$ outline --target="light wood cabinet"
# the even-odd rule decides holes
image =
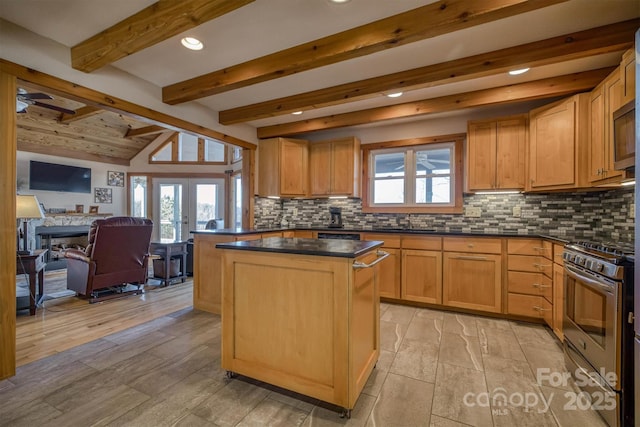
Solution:
[[[193,307],[196,309],[216,314],[221,314],[221,279],[222,261],[221,252],[215,247],[217,243],[222,243],[231,242],[237,240],[233,235],[224,235],[202,234],[194,234],[194,276]]]
[[[401,297],[405,300],[422,302],[436,304],[442,304],[442,251],[428,251],[422,250],[402,249],[402,276]]]
[[[485,121],[469,121],[468,126],[467,157],[467,191],[506,189],[523,189],[525,184],[525,148],[528,120],[526,115],[521,115]]]
[[[339,195],[355,197],[360,197],[360,187],[361,165],[360,142],[355,136],[327,141],[310,143],[310,184],[312,196],[324,196]]]
[[[485,238],[455,238],[443,238],[443,270],[442,301],[443,305],[496,313],[502,312],[502,256],[499,249],[497,253],[491,253],[495,248],[501,248],[501,239]],[[464,248],[465,252],[446,252],[452,248]],[[473,247],[486,248],[488,252],[474,252]]]
[[[590,105],[591,125],[588,150],[588,179],[594,185],[599,185],[619,182],[627,176],[626,172],[614,169],[613,122],[613,113],[623,105],[623,86],[620,69],[616,69],[595,88],[590,94]]]
[[[529,119],[530,126],[527,156],[528,177],[525,190],[530,191],[542,191],[564,189],[572,189],[586,187],[588,183],[587,176],[589,121],[589,94],[578,94],[564,100],[532,110]]]
[[[392,234],[385,234],[365,233],[361,235],[362,240],[377,241],[383,241],[384,243],[380,250],[389,253],[389,257],[379,263],[379,293],[381,298],[388,298],[399,299],[401,296],[401,268],[402,258],[400,246],[400,237]]]
[[[622,92],[621,105],[623,105],[630,101],[635,99],[635,71],[636,67],[635,60],[635,54],[634,49],[628,49],[623,55],[620,67],[620,77],[622,84]]]
[[[553,248],[550,242],[539,239],[509,239],[507,243],[507,292],[507,314],[530,317],[543,319],[552,329],[554,324],[553,317],[554,288],[552,279],[553,271]]]
[[[370,264],[377,258],[375,249],[356,258],[305,255],[289,253],[270,253],[221,249],[223,262],[223,294],[221,368],[349,409],[353,408],[378,359],[380,350],[379,303],[377,265],[369,268],[354,269],[354,262]]]
[[[557,337],[561,340],[563,340],[563,324],[564,302],[564,266],[562,256],[564,246],[559,244],[553,244],[554,253],[553,262],[554,260],[553,270],[553,324],[552,328]]]
[[[309,150],[307,141],[285,138],[273,138],[260,141],[258,152],[259,160],[258,181],[258,195],[262,197],[274,196],[279,197],[302,197],[309,194]]]

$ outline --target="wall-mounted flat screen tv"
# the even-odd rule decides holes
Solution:
[[[32,160],[30,163],[30,189],[35,190],[57,191],[64,192],[91,193],[91,169],[87,168],[65,165],[41,162]]]

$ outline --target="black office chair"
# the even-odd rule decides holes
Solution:
[[[213,230],[217,229],[217,224],[216,219],[212,219],[208,221],[205,226],[205,229],[209,230]]]

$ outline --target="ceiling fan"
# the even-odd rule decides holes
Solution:
[[[71,110],[61,107],[53,105],[40,102],[37,100],[46,99],[53,99],[53,97],[47,94],[43,93],[28,93],[24,88],[18,88],[16,99],[16,113],[26,113],[28,105],[33,105],[50,109],[64,113],[69,114],[75,114],[75,111]]]

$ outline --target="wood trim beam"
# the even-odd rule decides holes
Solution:
[[[471,2],[464,0],[442,0],[434,3],[351,29],[223,69],[164,87],[163,92],[163,101],[170,104],[176,104],[190,101],[323,66],[351,59],[456,31],[564,2],[564,0],[478,0]]]
[[[280,136],[289,136],[297,134],[369,123],[406,117],[410,117],[480,106],[506,104],[515,102],[549,98],[590,90],[603,80],[615,67],[605,68],[517,84],[452,95],[412,102],[358,111],[277,125],[262,127],[257,129],[258,137],[262,139]]]
[[[634,33],[640,25],[640,18],[626,21],[495,51],[391,74],[344,84],[281,98],[225,110],[219,112],[219,120],[221,124],[227,125],[283,115],[302,110],[307,110],[336,105],[379,96],[382,93],[401,90],[410,90],[468,80],[504,72],[514,68],[535,67],[612,52],[623,51],[633,47]]]
[[[57,156],[66,157],[76,159],[92,161],[117,165],[126,166],[130,166],[130,161],[126,159],[112,157],[88,153],[83,151],[67,149],[58,146],[54,147],[43,146],[43,145],[22,141],[18,141],[17,146],[17,150],[22,151]]]
[[[13,256],[16,249],[16,146],[17,142],[16,129],[15,94],[17,89],[17,85],[15,76],[0,70],[0,142],[0,201],[0,253],[4,254],[3,259],[0,263],[0,380],[13,376],[16,371],[16,260]]]
[[[256,148],[255,144],[234,137],[145,107],[102,93],[56,77],[6,60],[0,58],[0,71],[14,75],[20,80],[28,82],[37,89],[56,95],[71,99],[103,109],[119,113],[125,113],[140,120],[150,122],[178,132],[183,131],[189,132],[199,136],[215,139],[245,148]]]
[[[124,137],[127,138],[132,138],[151,135],[160,133],[169,130],[164,127],[156,125],[147,126],[142,128],[133,129],[129,129]]]
[[[162,0],[155,3],[71,48],[72,67],[80,71],[91,72],[120,59],[149,47],[248,4],[255,0],[188,0],[174,1]]]
[[[88,118],[101,113],[103,110],[99,108],[92,106],[85,106],[75,110],[75,114],[71,114],[63,113],[60,119],[58,123],[67,124],[87,118]]]

